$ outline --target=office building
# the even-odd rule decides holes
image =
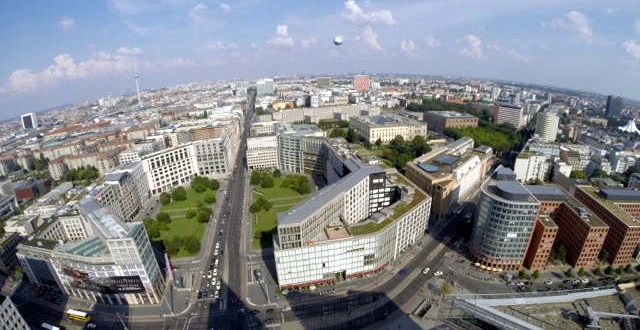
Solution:
[[[411,141],[414,137],[419,136],[427,137],[427,124],[410,118],[392,114],[383,114],[385,115],[349,117],[349,128],[354,129],[364,140],[373,144],[379,140],[383,143],[387,143],[391,141],[398,135],[402,136],[405,141]]]
[[[157,195],[163,192],[167,192],[178,186],[188,185],[193,177],[198,173],[197,161],[193,148],[189,145],[182,145],[177,147],[166,149],[150,154],[146,155],[142,161],[142,165],[147,178],[151,195]]]
[[[352,81],[353,87],[354,89],[359,92],[366,92],[370,90],[371,86],[371,81],[368,75],[355,75],[353,78],[353,83]]]
[[[556,112],[548,111],[537,113],[536,118],[536,123],[535,134],[537,134],[541,142],[550,143],[554,142],[557,136],[558,132],[559,121],[559,117]]]
[[[510,125],[516,129],[516,130],[521,128],[526,125],[526,118],[524,115],[522,107],[518,105],[504,104],[496,104],[494,107],[494,122],[497,124],[505,124]]]
[[[478,127],[478,118],[469,114],[452,111],[425,111],[423,117],[423,121],[426,122],[430,131],[434,131],[442,134],[448,128],[453,128]]]
[[[37,116],[33,113],[28,113],[21,115],[21,121],[23,129],[27,130],[28,129],[34,129],[38,127]]]
[[[468,137],[464,137],[455,142],[443,147],[434,147],[432,151],[406,164],[405,171],[406,177],[413,183],[432,197],[430,214],[432,218],[445,218],[453,213],[457,205],[469,200],[478,190],[482,179],[491,166],[493,158],[491,152],[487,153],[473,149],[473,140]],[[455,148],[465,141],[470,141],[471,146],[463,149]]]
[[[99,192],[96,196],[96,199],[100,205],[106,207],[117,216],[125,221],[133,221],[143,209],[150,199],[149,185],[141,162],[133,162],[116,167],[112,172],[106,174],[103,179],[103,185],[98,188]]]
[[[87,196],[78,203],[78,210],[86,238],[64,242],[46,239],[36,234],[19,245],[17,255],[20,263],[30,282],[34,285],[51,289],[84,301],[115,305],[156,305],[161,304],[165,283],[143,224],[139,222],[126,223],[96,202],[93,196]]]
[[[603,249],[606,253],[608,262],[614,267],[625,266],[633,261],[635,255],[640,241],[640,223],[638,219],[640,216],[640,191],[625,189],[603,189],[597,190],[590,186],[576,186],[574,195],[576,199],[582,203],[592,212],[605,222],[609,227],[609,231],[604,242]]]
[[[256,82],[256,84],[257,96],[272,95],[276,94],[275,93],[275,87],[274,80],[272,79],[267,78],[265,79],[261,79]]]
[[[0,320],[3,320],[0,323],[0,330],[30,330],[31,328],[27,323],[9,297],[0,295]]]
[[[252,170],[263,169],[272,169],[279,168],[278,155],[278,140],[276,135],[272,135],[266,136],[251,137],[247,138],[247,149],[246,153],[247,167]]]
[[[536,218],[531,239],[524,260],[524,266],[532,271],[545,269],[551,251],[558,232],[558,225],[547,215],[539,215]]]
[[[231,148],[229,135],[226,134],[220,137],[204,140],[198,140],[191,143],[194,150],[195,156],[197,163],[197,172],[199,176],[216,177],[220,177],[231,171],[231,167],[235,162],[235,151],[238,149]]]
[[[515,180],[515,174],[509,169],[499,166],[493,174],[480,185],[480,201],[478,205],[477,217],[474,226],[469,246],[470,253],[473,260],[483,266],[500,270],[517,270],[522,266],[533,230],[540,202],[521,184]]]
[[[548,158],[543,155],[524,151],[517,156],[514,165],[514,170],[517,180],[524,183],[534,180],[544,181],[548,176],[550,169]]]
[[[7,232],[2,236],[0,236],[0,272],[7,274],[11,274],[12,272],[18,264],[18,260],[16,256],[16,249],[18,245],[22,240],[22,236],[16,233]]]
[[[381,167],[356,165],[356,169],[336,182],[314,193],[306,200],[286,212],[277,215],[277,234],[274,238],[274,251],[279,288],[291,288],[308,287],[315,284],[340,282],[355,277],[360,277],[382,270],[399,257],[409,246],[416,243],[425,233],[428,224],[430,197],[398,174],[388,175]]]

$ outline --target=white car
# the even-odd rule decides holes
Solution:
[[[548,280],[543,283],[548,286],[549,286],[553,284],[554,283],[550,280]]]
[[[443,272],[441,271],[436,271],[435,273],[434,271],[434,276],[442,276],[443,274]]]
[[[215,249],[219,249],[220,247],[220,242],[216,242],[215,247]]]
[[[216,276],[217,278],[218,273],[217,269],[214,268],[213,271],[213,276]]]
[[[217,250],[216,248],[214,251],[214,256],[218,256],[219,252],[218,248]]]
[[[579,281],[583,284],[587,284],[589,283],[589,279],[587,278],[583,278]]]
[[[213,285],[216,285],[217,279],[215,276],[211,281],[212,286]]]
[[[212,277],[212,272],[210,269],[207,274],[207,278],[211,279]]]
[[[216,290],[220,290],[221,286],[220,282],[219,284],[218,282],[216,285]]]
[[[422,274],[427,275],[428,275],[429,271],[430,273],[430,269],[431,268],[427,267],[422,270]]]
[[[214,299],[218,299],[219,297],[219,291],[215,291],[214,295]]]
[[[214,262],[214,267],[218,267],[219,265],[219,259],[216,258]]]

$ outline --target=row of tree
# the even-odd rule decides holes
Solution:
[[[497,125],[480,119],[478,127],[450,128],[445,129],[445,135],[453,138],[458,139],[464,136],[471,137],[474,141],[475,145],[485,145],[489,146],[495,150],[501,152],[510,152],[515,146],[519,144],[521,140],[521,136],[517,134],[514,128],[507,125]]]
[[[71,169],[63,173],[62,178],[61,176],[61,181],[75,182],[76,181],[83,181],[88,182],[97,179],[99,176],[99,172],[93,165],[88,167],[81,167],[77,169]]]
[[[283,188],[288,188],[297,192],[302,195],[310,193],[311,189],[309,182],[306,176],[300,175],[291,175],[284,178],[280,186]]]
[[[268,211],[272,208],[273,204],[268,200],[261,196],[260,196],[251,204],[250,208],[250,212],[252,213],[256,213],[265,210],[263,211]]]
[[[274,185],[274,177],[281,177],[282,173],[279,169],[276,169],[272,172],[267,170],[253,171],[251,175],[251,185],[259,185],[263,188],[272,188]]]
[[[174,236],[173,238],[163,241],[163,245],[166,253],[170,255],[175,255],[182,249],[184,249],[191,254],[197,253],[201,247],[201,243],[196,237],[192,236],[184,237]]]

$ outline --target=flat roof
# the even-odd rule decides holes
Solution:
[[[351,236],[344,226],[339,226],[337,227],[326,227],[325,230],[326,235],[330,240],[333,239],[339,239],[349,237]]]
[[[614,201],[604,198],[592,187],[576,187],[579,189],[590,195],[590,196],[601,204],[617,217],[621,220],[625,222],[628,226],[640,226],[640,222],[633,216],[618,206]]]
[[[294,225],[299,224],[339,195],[343,193],[365,178],[374,173],[384,172],[384,169],[376,165],[368,165],[360,168],[356,171],[350,173],[340,180],[313,193],[304,201],[296,205],[287,211],[278,213],[277,216],[277,225]]]
[[[551,217],[545,214],[540,214],[542,215],[538,215],[537,218],[542,225],[546,228],[557,228],[558,226],[553,220]]]
[[[614,201],[629,202],[636,202],[640,203],[640,191],[632,189],[627,189],[603,188],[599,190],[598,194],[604,198],[610,200]]]
[[[476,118],[475,116],[465,113],[454,111],[426,111],[426,113],[432,114],[443,117],[450,118]]]
[[[558,201],[562,201],[567,200],[567,194],[554,185],[524,185],[525,188],[530,192],[539,200],[543,200],[547,201],[551,200]]]
[[[529,202],[534,202],[535,198],[523,185],[518,182],[514,181],[495,181],[495,188],[494,192],[499,196],[507,200],[511,200]]]

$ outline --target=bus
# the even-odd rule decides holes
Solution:
[[[74,320],[84,322],[89,322],[91,318],[89,317],[88,313],[82,311],[71,309],[70,309],[66,312],[68,317],[72,320]]]
[[[66,328],[59,326],[55,326],[46,322],[44,322],[39,326],[43,329],[52,330],[63,330]]]

